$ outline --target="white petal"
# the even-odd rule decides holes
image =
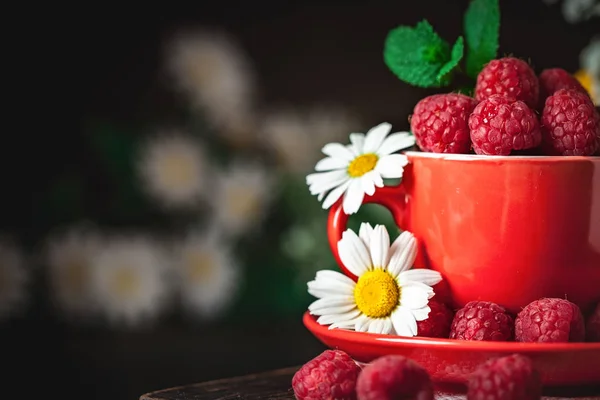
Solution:
[[[384,320],[380,319],[375,319],[370,322],[367,332],[376,334],[380,334],[382,333],[385,326]]]
[[[429,306],[427,306],[422,308],[414,310],[415,309],[411,310],[411,311],[417,322],[418,321],[423,321],[427,319],[431,310]]]
[[[383,187],[384,183],[381,174],[375,170],[372,170],[363,175],[362,178],[369,177],[373,182],[376,187]]]
[[[317,300],[309,305],[308,310],[315,313],[324,314],[337,314],[349,311],[356,307],[353,296],[341,295],[332,295]],[[329,312],[322,311],[331,308],[338,308],[336,307],[344,308],[344,311]],[[346,309],[349,305],[351,307],[346,310]]]
[[[349,179],[349,178],[345,170],[333,170],[335,171],[322,172],[311,174],[307,176],[307,183],[309,186],[310,191],[312,195],[319,193],[329,190],[341,184]]]
[[[342,234],[342,238],[338,243],[338,250],[340,258],[345,267],[354,275],[359,276],[371,268],[371,258],[366,246],[360,238],[356,234],[353,230],[348,229]]]
[[[406,156],[401,154],[392,154],[381,157],[378,161],[375,170],[380,173],[383,178],[401,178],[403,174],[403,168],[408,164],[408,160]]]
[[[361,184],[359,179],[353,179],[344,197],[343,208],[344,212],[348,215],[356,213],[360,208],[361,205],[364,198],[364,192]]]
[[[409,241],[410,237],[414,235],[411,232],[407,231],[403,231],[396,239],[391,245],[390,250],[390,255],[394,254],[395,253],[400,249],[406,246]]]
[[[372,264],[375,267],[386,267],[388,259],[388,253],[390,245],[389,240],[389,236],[387,231],[384,225],[376,225],[371,236],[369,249],[370,249]]]
[[[383,322],[383,328],[381,332],[381,334],[390,334],[393,330],[393,325],[390,318],[386,318],[382,320]]]
[[[401,336],[412,337],[417,334],[417,324],[415,318],[412,313],[408,310],[402,307],[398,307],[391,316],[392,323],[397,334]]]
[[[316,297],[321,298],[328,297],[332,295],[353,295],[354,290],[344,285],[337,282],[322,282],[312,281],[307,284],[308,292]]]
[[[427,291],[417,285],[412,285],[408,284],[401,287],[400,305],[411,310],[414,309],[419,309],[424,307],[428,305],[429,295],[429,291]]]
[[[371,153],[375,153],[378,151],[386,136],[391,130],[391,124],[387,123],[382,123],[372,128],[367,132],[364,145],[363,152],[366,154]]]
[[[337,271],[329,270],[319,270],[316,274],[316,279],[329,279],[334,280],[349,287],[353,289],[356,283],[350,278],[344,274]]]
[[[370,244],[370,238],[372,234],[373,230],[373,227],[368,223],[362,223],[359,230],[359,236],[360,238],[364,243],[367,248],[369,248]]]
[[[390,135],[385,139],[380,148],[378,152],[378,156],[383,156],[388,155],[400,150],[404,149],[409,148],[415,145],[416,141],[414,136],[407,132],[398,132]]]
[[[350,150],[346,146],[339,143],[329,143],[322,148],[322,151],[324,154],[334,158],[338,158],[347,162],[353,161],[354,156]]]
[[[414,281],[406,281],[408,282],[404,282],[404,284],[400,287],[417,286],[423,291],[427,293],[428,299],[430,299],[435,296],[435,292],[432,287],[429,286],[423,283]]]
[[[315,297],[320,298],[324,298],[329,296],[333,294],[348,294],[348,292],[340,289],[335,290],[331,289],[328,287],[309,285],[308,288],[308,293]]]
[[[328,314],[324,315],[321,315],[317,320],[318,323],[322,325],[327,325],[341,321],[345,318],[343,315],[335,314]]]
[[[405,231],[401,233],[392,246],[392,252],[390,256],[390,260],[388,266],[388,271],[394,276],[399,276],[400,273],[411,268],[415,260],[418,251],[416,240],[411,232]]]
[[[424,291],[430,294],[434,293],[434,291],[432,287],[421,282],[415,281],[411,281],[403,280],[403,284],[402,285],[403,287],[408,286],[416,286],[420,288]],[[398,278],[398,283],[400,279],[401,274]]]
[[[329,209],[333,204],[339,200],[342,195],[346,192],[352,181],[352,180],[348,179],[343,183],[339,186],[330,191],[325,200],[322,204],[322,209]]]
[[[325,297],[338,294],[341,295],[351,295],[354,289],[342,283],[336,281],[330,280],[315,280],[307,283],[307,286],[309,290],[325,291],[326,294]],[[317,297],[322,297],[321,295]]]
[[[334,277],[327,275],[320,275],[317,273],[316,279],[307,283],[308,291],[313,296],[320,298],[336,295],[345,295],[352,296],[353,294],[355,284],[350,278],[346,277],[349,281],[346,281],[342,278]],[[329,271],[335,274],[343,275],[343,274],[333,271]],[[324,272],[323,270],[318,272]]]
[[[355,304],[348,304],[344,306],[337,306],[324,308],[310,309],[309,310],[311,314],[316,315],[324,316],[331,315],[342,315],[349,312],[353,311],[357,308]]]
[[[332,323],[330,327],[331,329],[335,328],[339,328],[354,329],[355,324],[358,318],[362,316],[360,310],[356,309],[349,312],[339,315],[336,322]]]
[[[441,282],[442,278],[441,274],[434,270],[419,268],[403,271],[398,277],[401,285],[405,282],[410,281],[414,281],[421,282],[427,285],[432,286],[436,285],[437,283]]]
[[[371,319],[363,314],[356,319],[356,322],[354,328],[355,331],[362,332],[366,331],[371,320]]]
[[[365,135],[362,133],[351,133],[349,137],[352,144],[356,156],[363,154],[363,151],[365,139]]]
[[[348,163],[342,159],[330,157],[327,157],[322,159],[316,164],[315,169],[317,171],[325,171],[339,169],[344,169],[348,167]]]
[[[363,192],[368,195],[373,195],[375,191],[375,187],[374,182],[371,176],[367,173],[359,178],[357,178],[361,183]]]

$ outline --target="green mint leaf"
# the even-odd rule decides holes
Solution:
[[[437,78],[439,83],[443,86],[447,86],[451,81],[452,73],[458,66],[463,57],[464,53],[464,42],[462,37],[459,37],[452,48],[450,60],[444,64],[438,74]]]
[[[390,31],[386,39],[384,47],[384,60],[389,69],[401,80],[418,87],[440,87],[441,83],[438,78],[440,71],[451,59],[450,48],[449,44],[438,35],[427,21],[423,20],[414,27],[400,26]]]
[[[466,61],[466,72],[470,77],[475,78],[482,69],[488,62],[496,57],[499,44],[500,15],[499,0],[473,0],[470,4],[464,16],[464,31],[467,48]]]

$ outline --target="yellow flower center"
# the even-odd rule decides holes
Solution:
[[[216,54],[209,54],[211,53],[200,56],[192,57],[184,66],[185,73],[191,80],[194,84],[203,87],[218,75],[222,69],[222,62]]]
[[[351,177],[356,178],[361,176],[373,170],[375,167],[379,158],[376,154],[370,153],[369,154],[365,154],[358,157],[353,160],[348,167],[348,173]]]
[[[123,268],[115,273],[113,280],[113,288],[116,294],[122,299],[129,298],[136,295],[140,289],[140,281],[138,275],[132,271],[127,268]]]
[[[190,185],[196,175],[193,164],[190,160],[185,157],[183,157],[172,155],[165,159],[162,174],[162,179],[165,184],[173,188],[179,188],[185,186]]]
[[[259,212],[261,201],[259,193],[256,193],[255,190],[238,186],[232,186],[226,190],[225,199],[223,206],[224,206],[226,210],[236,218],[244,219]]]
[[[188,255],[187,266],[187,275],[189,280],[196,282],[205,282],[211,279],[215,272],[214,268],[215,262],[212,255],[208,252],[202,251],[197,251]]]
[[[375,269],[366,272],[360,276],[354,290],[354,299],[359,310],[365,315],[371,318],[379,318],[388,317],[399,304],[400,294],[400,288],[395,279],[386,271],[382,269]]]
[[[83,290],[84,283],[86,279],[86,271],[83,264],[79,262],[74,261],[66,265],[65,278],[65,284],[70,290],[79,292]]]

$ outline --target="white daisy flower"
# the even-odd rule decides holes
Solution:
[[[166,258],[161,248],[154,242],[142,237],[118,237],[110,240],[101,250],[96,253],[91,266],[91,294],[97,306],[99,312],[111,322],[132,326],[152,322],[165,307],[170,288],[167,270]]]
[[[50,294],[57,308],[70,317],[82,317],[91,313],[93,306],[90,295],[90,265],[102,243],[101,235],[93,229],[89,229],[77,226],[73,227],[62,233],[49,237],[45,245],[43,257],[43,263],[48,269],[48,277],[50,288]]]
[[[24,256],[12,240],[2,237],[0,240],[0,319],[6,319],[20,312],[25,304],[28,296],[27,290],[30,278],[25,261]]]
[[[236,293],[239,287],[240,279],[240,270],[230,248],[229,244],[217,230],[212,229],[207,232],[193,230],[189,232],[183,241],[176,246],[174,267],[177,274],[182,303],[187,311],[200,318],[211,318],[219,316],[229,307],[236,298]]]
[[[391,154],[397,151],[411,147],[415,144],[415,138],[409,132],[398,132],[387,136],[392,126],[388,123],[382,123],[369,130],[366,135],[359,133],[350,133],[351,144],[346,146],[339,143],[331,143],[324,146],[322,151],[327,157],[319,161],[314,168],[319,172],[308,175],[306,180],[312,195],[318,195],[319,202],[325,197],[322,207],[327,209],[343,196],[343,209],[346,214],[354,214],[359,210],[365,194],[373,195],[376,187],[383,187],[383,178],[401,178],[404,166],[408,163],[407,156],[400,154]]]
[[[251,109],[253,104],[255,88],[255,79],[251,64],[246,55],[232,37],[223,32],[204,30],[198,30],[178,33],[170,42],[167,51],[167,67],[174,78],[178,87],[188,95],[194,105],[204,110],[209,121],[218,127],[233,128],[240,126],[240,120],[245,120],[252,115]]]
[[[305,174],[318,160],[317,152],[326,143],[340,140],[345,137],[352,126],[358,125],[357,119],[342,109],[329,107],[317,107],[306,112],[290,108],[286,109],[273,110],[265,115],[259,130],[262,135],[262,139],[275,154],[279,163],[292,173]]]
[[[344,274],[334,271],[324,270],[317,272],[315,280],[308,283],[308,292],[319,299],[309,306],[310,313],[319,316],[318,323],[328,325],[330,329],[339,328],[381,334],[392,334],[411,337],[417,335],[417,321],[427,320],[430,310],[428,302],[434,295],[433,286],[442,280],[441,275],[436,271],[425,269],[411,269],[417,253],[417,244],[413,234],[407,231],[400,234],[391,246],[387,230],[383,225],[377,225],[373,228],[367,223],[362,223],[358,236],[351,230],[346,230],[338,244],[339,255],[346,268],[358,278],[356,282]]]
[[[209,173],[208,163],[206,159],[206,153],[201,143],[193,137],[177,131],[171,131],[147,139],[141,148],[137,165],[140,177],[145,190],[148,194],[167,208],[187,208],[196,206],[203,197],[208,187]]]
[[[213,194],[211,199],[213,203],[212,211],[215,224],[221,227],[226,234],[237,235],[247,231],[251,227],[255,228],[261,223],[273,194],[275,187],[273,177],[268,170],[257,164],[238,161],[225,170],[218,173],[215,180]]]

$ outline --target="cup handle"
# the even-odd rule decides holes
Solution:
[[[406,191],[403,182],[396,186],[386,186],[376,189],[375,193],[370,196],[366,194],[363,200],[363,204],[373,203],[381,205],[387,208],[391,213],[397,226],[404,230],[404,219],[406,204]],[[329,244],[332,252],[338,264],[343,272],[352,279],[356,280],[358,278],[348,270],[343,264],[339,256],[338,247],[338,243],[342,237],[343,232],[347,229],[347,223],[349,216],[343,212],[343,197],[331,207],[329,212],[327,229]]]

